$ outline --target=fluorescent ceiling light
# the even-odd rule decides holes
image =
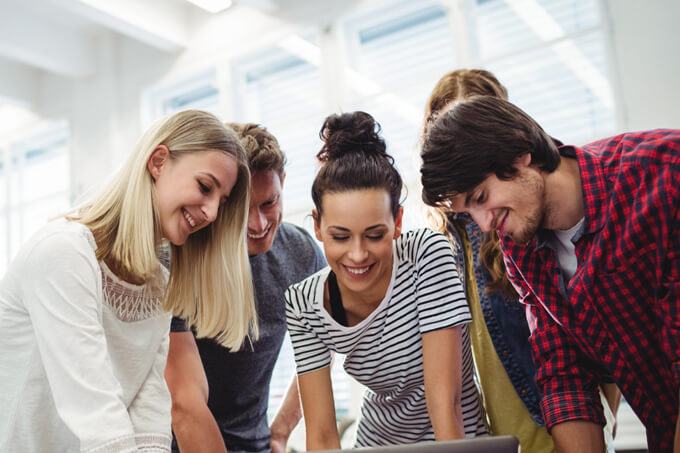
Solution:
[[[186,0],[189,2],[211,13],[217,13],[222,11],[230,7],[233,1],[229,0]]]

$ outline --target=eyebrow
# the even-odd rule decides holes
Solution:
[[[219,181],[213,174],[205,172],[203,172],[204,175],[212,179],[218,189],[221,189],[221,185]]]
[[[367,231],[375,229],[382,227],[388,227],[384,224],[377,224],[368,227],[363,231]],[[332,225],[328,227],[330,228],[334,228],[341,231],[346,232],[351,231],[347,228],[339,226]]]

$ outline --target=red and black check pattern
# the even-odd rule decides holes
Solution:
[[[543,394],[542,409],[548,427],[565,421],[579,419],[605,424],[596,387],[603,377],[601,370],[613,376],[628,401],[647,428],[649,451],[671,451],[678,409],[680,372],[680,130],[656,130],[647,132],[623,134],[581,147],[561,147],[560,154],[578,159],[581,176],[585,214],[582,235],[576,238],[576,253],[579,265],[574,277],[560,289],[562,279],[555,252],[546,240],[550,232],[542,231],[527,246],[518,246],[506,238],[503,242],[508,272],[522,299],[528,305],[534,357],[538,367],[537,382]]]

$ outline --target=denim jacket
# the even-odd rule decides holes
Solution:
[[[483,233],[475,222],[462,219],[465,224],[466,238],[461,238],[456,228],[452,226],[448,229],[458,243],[454,245],[454,250],[458,263],[464,263],[469,266],[464,259],[464,249],[457,244],[463,244],[466,239],[470,241],[473,256],[475,276],[479,294],[479,298],[486,325],[496,352],[514,387],[535,423],[540,426],[544,426],[544,421],[540,411],[541,396],[535,382],[536,367],[533,362],[529,340],[530,333],[523,306],[516,300],[509,299],[497,292],[490,292],[485,290],[491,277],[480,258],[480,250]]]

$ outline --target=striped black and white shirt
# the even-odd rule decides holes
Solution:
[[[289,288],[285,295],[288,326],[295,353],[298,375],[330,366],[332,350],[345,355],[344,369],[367,388],[357,429],[356,447],[411,443],[434,439],[434,433],[426,406],[422,354],[422,334],[463,324],[462,379],[462,408],[466,437],[487,433],[484,415],[473,376],[473,364],[467,327],[471,317],[450,245],[444,236],[429,229],[420,229],[403,234],[394,241],[394,260],[390,284],[383,300],[369,316],[354,326],[346,327],[336,322],[324,307],[324,287],[330,268],[326,268]]]

